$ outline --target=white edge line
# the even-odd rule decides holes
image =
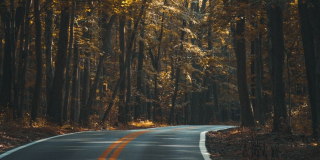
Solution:
[[[202,155],[204,159],[205,160],[211,160],[210,156],[208,155],[210,155],[207,151],[207,149],[205,145],[205,141],[206,137],[205,136],[208,131],[203,131],[205,132],[201,132],[200,135],[199,147]]]
[[[3,154],[0,155],[0,159],[5,157],[13,153],[22,149],[38,143],[48,140],[59,137],[70,135],[75,134],[82,133],[84,132],[73,132],[75,133],[71,133],[59,135],[42,139],[29,143],[16,148],[15,148],[3,153]],[[89,131],[84,131],[87,132],[91,132]]]
[[[207,150],[206,146],[205,145],[206,137],[206,133],[210,131],[204,131],[200,133],[200,137],[199,146],[201,153],[204,159],[205,160],[211,160],[210,155]],[[217,130],[223,130],[231,128],[236,128],[236,126],[222,126],[222,128],[214,129]]]

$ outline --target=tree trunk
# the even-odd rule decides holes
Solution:
[[[73,66],[73,72],[72,89],[71,107],[70,116],[70,121],[76,123],[78,123],[79,117],[77,116],[77,112],[80,108],[78,101],[79,97],[78,98],[79,92],[79,85],[78,87],[79,79],[79,57],[78,42],[79,41],[75,40],[74,45],[74,49]]]
[[[131,77],[131,70],[132,54],[132,48],[127,48],[126,61],[127,61],[126,66],[126,71],[127,87],[126,85],[127,90],[126,95],[126,99],[125,112],[126,122],[129,122],[130,120],[130,113],[129,113],[131,109],[131,84],[132,86]],[[131,41],[134,41],[134,39],[131,39]],[[135,43],[133,42],[128,42],[131,43]]]
[[[144,44],[143,40],[141,40],[139,42],[139,49],[138,62],[137,79],[137,90],[138,94],[136,96],[136,103],[134,111],[134,119],[136,120],[141,116],[142,106],[141,100],[142,90],[142,82],[143,66],[144,48]],[[144,29],[143,27],[140,31],[140,35],[142,39],[144,38]],[[142,20],[142,26],[144,26],[144,22]]]
[[[320,48],[320,2],[317,0],[310,0],[309,5],[308,3],[309,17],[310,21],[311,21],[313,33],[314,35],[314,39],[315,61],[316,59],[315,65],[316,81],[315,88],[316,86],[317,105],[317,127],[318,133],[320,129],[320,106],[320,98],[319,100],[320,92]],[[316,138],[319,138],[319,133],[318,134]]]
[[[320,101],[317,95],[319,94],[315,86],[319,85],[319,82],[317,82],[316,75],[316,63],[315,45],[314,41],[315,37],[314,36],[312,23],[311,23],[308,10],[308,4],[305,2],[307,1],[299,0],[298,3],[300,19],[301,31],[303,45],[305,61],[306,68],[306,72],[308,84],[309,99],[311,108],[312,118],[312,122],[313,134],[317,139],[318,137],[318,124],[319,126],[318,119],[319,119],[317,113],[319,109],[318,108]]]
[[[1,14],[2,22],[5,33],[4,55],[3,58],[3,66],[2,71],[3,69],[2,83],[0,95],[0,107],[6,108],[7,107],[11,108],[11,100],[12,80],[12,68],[11,64],[12,58],[11,46],[12,48],[11,41],[11,35],[10,18],[11,16],[4,3],[4,1],[1,1],[0,6],[1,4],[1,11],[0,9]]]
[[[82,85],[81,83],[82,89],[81,105],[80,110],[80,123],[82,124],[86,123],[86,119],[88,119],[90,113],[88,113],[88,111],[86,107],[86,105],[88,101],[89,88],[90,78],[90,52],[89,54],[86,50],[85,52],[85,56],[86,55],[84,63],[84,69],[82,77]]]
[[[50,103],[48,107],[55,111],[53,115],[49,115],[53,120],[56,123],[60,123],[58,124],[62,125],[62,114],[63,88],[65,80],[64,76],[65,74],[66,58],[68,39],[69,19],[69,7],[66,7],[61,11],[60,28],[58,46],[57,59],[55,64],[56,68],[55,69],[54,78],[51,97],[50,99]]]
[[[284,55],[284,46],[283,23],[283,15],[281,6],[275,5],[270,3],[267,7],[268,26],[269,46],[270,52],[269,50],[270,65],[269,67],[271,71],[270,75],[272,82],[273,103],[274,109],[273,127],[273,131],[277,132],[280,128],[279,127],[280,123],[286,122],[287,115],[286,111],[285,100],[285,90],[283,80]]]
[[[41,38],[41,34],[42,28],[41,29],[40,10],[40,4],[39,0],[34,0],[34,8],[36,35],[35,41],[36,49],[36,62],[37,60],[36,67],[36,78],[33,96],[32,105],[31,120],[35,121],[38,116],[38,114],[40,99],[42,85],[43,71],[42,73],[43,68],[42,55]]]
[[[212,95],[214,103],[213,107],[210,111],[209,115],[211,115],[211,120],[218,120],[219,118],[219,108],[218,85],[218,81],[216,77],[217,76],[216,73],[213,73],[212,78],[212,83],[210,88],[212,88]],[[208,50],[212,51],[213,50],[212,37],[212,30],[210,27],[208,30]],[[209,3],[210,13],[212,13],[212,10],[214,6],[212,0],[209,0]]]
[[[48,7],[46,10],[45,27],[45,44],[46,48],[45,52],[46,58],[46,90],[47,106],[47,110],[48,114],[52,115],[54,111],[53,108],[50,108],[48,107],[49,105],[51,94],[53,82],[53,69],[52,50],[52,46],[53,22],[52,23],[53,17],[53,9],[52,7]],[[48,3],[49,6],[51,6],[53,2],[53,0],[47,0],[46,3]]]
[[[260,34],[255,37],[254,47],[255,57],[255,67],[254,65],[255,71],[256,86],[255,91],[256,95],[255,96],[255,102],[256,106],[255,115],[257,114],[257,119],[261,125],[265,125],[265,118],[264,113],[265,115],[265,110],[263,106],[262,90],[263,68],[263,64],[261,50],[261,36]]]
[[[119,41],[120,49],[121,53],[119,55],[120,73],[120,75],[124,74],[124,80],[126,75],[124,73],[126,72],[125,59],[124,54],[125,56],[125,22],[124,17],[125,19],[124,15],[119,21]],[[118,122],[125,124],[126,123],[125,104],[125,80],[121,82],[120,86],[119,101],[118,116]]]
[[[158,115],[160,118],[162,124],[162,109],[160,105],[159,96],[160,96],[158,92],[158,77],[160,70],[160,63],[161,47],[163,35],[164,25],[165,14],[163,11],[162,15],[161,20],[160,34],[158,38],[159,43],[158,46],[158,52],[155,58],[155,62],[154,67],[155,65],[156,74],[154,76],[154,100],[155,98],[154,107],[154,121],[158,121]],[[164,5],[166,5],[166,0],[164,1]]]
[[[147,119],[150,120],[152,119],[152,112],[151,114],[152,107],[152,103],[151,105],[150,99],[152,98],[151,95],[150,87],[147,83],[146,86],[146,93],[148,101],[147,102]]]
[[[199,74],[195,71],[193,71],[192,74],[192,85],[195,90],[196,91],[192,92],[191,106],[191,115],[190,124],[197,125],[195,124],[199,124],[199,109],[200,93],[198,90],[198,86],[200,82],[200,81],[198,78]],[[199,11],[199,0],[194,0],[196,1],[192,1],[190,10],[196,13],[200,12]],[[194,68],[200,71],[201,69],[201,67],[197,64],[197,60],[194,60],[192,65],[193,67]],[[196,39],[192,37],[191,42],[193,44],[195,44]],[[193,27],[193,22],[190,22],[190,27]],[[195,57],[192,58],[196,59]]]
[[[250,104],[249,95],[247,85],[246,63],[246,48],[244,35],[245,27],[245,19],[246,18],[242,17],[237,21],[236,30],[236,35],[240,37],[236,39],[236,49],[235,49],[237,61],[237,75],[238,91],[240,102],[242,120],[242,124],[241,125],[245,127],[252,127],[254,126],[254,122],[252,110]]]
[[[25,32],[24,40],[24,50],[22,58],[23,58],[23,63],[22,70],[21,75],[22,73],[21,80],[21,87],[19,92],[20,94],[20,102],[18,110],[18,117],[22,118],[23,116],[23,110],[25,95],[26,80],[26,76],[28,64],[29,46],[29,30],[30,20],[29,16],[30,12],[31,0],[27,0],[26,7],[25,19],[24,34]]]
[[[70,73],[70,65],[72,54],[73,45],[74,41],[73,39],[74,35],[74,22],[75,14],[74,16],[75,8],[75,2],[73,2],[72,5],[71,17],[70,26],[70,34],[69,45],[68,56],[66,66],[66,76],[65,93],[64,101],[63,112],[63,118],[64,122],[67,122],[68,120],[68,110],[69,112],[68,106],[69,102],[70,88],[70,82],[71,78]]]
[[[24,45],[25,31],[25,21],[27,24],[29,20],[28,17],[26,19],[25,16],[26,12],[25,9],[27,6],[28,1],[24,1],[26,2],[22,4],[23,10],[21,16],[24,20],[22,20],[21,25],[20,37],[19,44],[19,57],[18,74],[18,78],[14,88],[15,88],[14,95],[14,103],[17,113],[16,113],[19,120],[20,118],[21,120],[23,111],[22,110],[20,107],[20,100],[21,102],[20,96],[22,85],[25,77],[23,77],[23,67],[25,55],[24,53],[25,51]],[[0,59],[2,59],[1,56]],[[0,65],[1,67],[1,63]]]
[[[2,78],[3,72],[2,71],[3,57],[3,52],[4,54],[3,49],[3,41],[2,43],[3,37],[1,36],[3,36],[1,33],[0,38],[0,88],[2,85]]]
[[[254,50],[255,45],[255,41],[251,41],[251,59],[250,57],[251,62],[250,66],[251,74],[250,73],[251,80],[250,78],[251,82],[251,94],[250,99],[253,110],[254,118],[256,120],[258,120],[258,116],[257,111],[259,110],[257,106],[256,105],[255,101],[256,93],[255,91],[256,87],[256,81],[255,64],[255,48]]]

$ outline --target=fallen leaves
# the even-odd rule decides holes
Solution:
[[[211,159],[314,159],[320,156],[319,147],[312,137],[308,135],[295,135],[285,134],[281,133],[277,134],[267,132],[265,133],[261,131],[253,131],[249,129],[232,129],[220,133],[216,132],[208,132],[206,136],[206,145],[208,150],[211,155]]]

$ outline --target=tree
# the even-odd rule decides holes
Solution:
[[[285,92],[283,78],[284,56],[284,46],[283,23],[283,16],[282,5],[270,3],[267,7],[268,26],[269,48],[269,56],[270,62],[269,67],[272,84],[273,108],[274,108],[273,129],[275,132],[279,131],[279,127],[280,123],[284,123],[287,117],[285,102]],[[280,121],[283,119],[283,122]]]
[[[55,65],[56,66],[55,70],[53,83],[50,101],[48,108],[53,112],[48,112],[49,117],[52,118],[53,121],[62,125],[62,121],[63,97],[63,87],[65,83],[65,72],[66,60],[68,39],[69,19],[70,19],[69,14],[69,8],[67,5],[68,1],[63,1],[65,2],[61,2],[63,6],[64,4],[62,11],[61,10],[60,27],[58,46],[57,59]]]
[[[316,20],[310,17],[315,16],[316,16],[316,14],[309,11],[308,6],[308,2],[306,1],[298,0],[299,6],[299,11],[301,28],[301,32],[303,45],[304,53],[306,68],[306,72],[308,84],[309,99],[311,107],[312,115],[312,122],[313,134],[317,139],[318,137],[319,117],[318,110],[320,110],[318,107],[320,103],[319,97],[318,99],[319,91],[315,86],[319,86],[320,85],[318,80],[317,73],[316,45],[316,36],[317,36],[316,32],[317,32],[315,27],[314,29],[313,21]],[[312,9],[310,9],[317,13],[317,10],[313,7],[317,7],[317,5],[313,5]],[[315,2],[311,1],[309,2],[313,3]]]
[[[33,96],[31,118],[34,122],[38,116],[39,101],[41,92],[42,85],[43,71],[42,73],[43,67],[41,45],[41,29],[40,10],[40,5],[39,0],[35,0],[34,3],[34,12],[35,18],[36,36],[35,42],[36,44],[36,52],[37,70],[36,77],[35,88]]]
[[[46,56],[46,94],[47,102],[48,112],[53,112],[49,110],[52,109],[48,107],[50,102],[52,85],[53,81],[53,65],[52,54],[52,50],[53,24],[53,0],[47,0],[48,5],[49,5],[46,9],[45,28],[45,44],[46,48],[45,52]]]
[[[239,19],[236,24],[236,45],[235,43],[236,48],[235,50],[237,61],[237,79],[239,96],[241,109],[242,122],[242,126],[247,127],[253,127],[254,125],[254,121],[252,112],[249,99],[249,95],[247,86],[247,82],[246,65],[246,48],[244,35],[245,27],[245,16],[242,14],[240,14]]]

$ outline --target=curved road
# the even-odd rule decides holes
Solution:
[[[159,160],[166,159],[179,160],[177,159],[188,160],[209,159],[204,143],[205,139],[204,135],[206,131],[214,131],[232,128],[231,126],[222,126],[216,125],[210,126],[187,125],[183,126],[175,126],[159,128],[154,128],[138,130],[116,131],[91,131],[71,134],[53,137],[34,142],[8,151],[4,153],[0,154],[0,159],[7,160],[103,160],[108,159],[113,160],[117,159],[126,160]]]

